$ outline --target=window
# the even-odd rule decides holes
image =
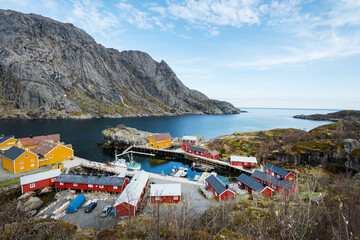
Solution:
[[[49,158],[53,158],[53,155],[50,155]]]
[[[22,167],[21,165],[20,169],[24,169],[23,165]]]
[[[65,184],[61,182],[60,181],[60,185],[63,186]]]
[[[51,182],[55,182],[55,178],[53,178],[52,177]]]
[[[21,161],[20,164],[23,164],[23,161]]]
[[[99,188],[104,188],[104,185],[99,185]]]
[[[34,188],[35,187],[35,183],[31,183],[30,186],[30,188]]]
[[[160,197],[155,197],[155,200],[160,200]]]
[[[271,187],[275,189],[276,187],[276,185],[272,184]]]
[[[174,200],[178,200],[178,196],[174,196]]]
[[[73,183],[73,186],[78,186],[78,184],[77,183]]]
[[[28,158],[29,156],[30,155],[25,155],[25,158]]]
[[[118,187],[117,186],[113,186],[113,189],[118,189]]]
[[[273,177],[275,175],[273,171],[272,174]]]
[[[34,162],[34,159],[31,159],[31,162]]]
[[[34,167],[35,165],[36,164],[31,164],[31,167]]]
[[[92,188],[94,186],[92,184],[88,184],[88,187]]]
[[[218,195],[215,191],[215,196],[219,196]]]

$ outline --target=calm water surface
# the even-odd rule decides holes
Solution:
[[[75,151],[75,155],[96,161],[103,162],[112,161],[115,153],[111,150],[105,150],[97,146],[97,142],[103,141],[101,131],[110,126],[115,126],[121,124],[138,129],[155,133],[162,132],[170,132],[173,137],[181,137],[184,135],[200,135],[210,138],[222,135],[231,134],[237,132],[267,130],[277,128],[296,128],[308,131],[317,126],[329,123],[325,121],[313,121],[297,119],[291,117],[298,114],[312,114],[319,113],[323,114],[331,112],[338,111],[337,109],[306,109],[252,108],[240,108],[249,112],[235,115],[196,115],[169,117],[154,117],[109,119],[69,120],[0,120],[0,134],[9,135],[14,135],[19,138],[38,135],[60,133],[63,142],[72,144]],[[185,162],[167,161],[159,159],[150,159],[146,157],[134,156],[134,159],[142,164],[142,169],[152,172],[168,174],[174,165],[190,167]],[[195,172],[189,171],[189,176],[194,178]]]

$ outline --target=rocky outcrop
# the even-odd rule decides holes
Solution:
[[[360,111],[350,110],[344,110],[342,111],[335,112],[333,113],[323,114],[303,115],[295,115],[294,118],[304,119],[308,120],[327,121],[337,122],[340,121],[360,121]]]
[[[200,92],[187,88],[178,78],[165,61],[156,62],[146,53],[138,51],[126,51],[120,52],[114,49],[106,48],[95,42],[93,38],[84,31],[70,24],[65,24],[51,19],[36,15],[0,10],[0,118],[75,118],[141,116],[160,115],[205,114],[227,114],[240,113],[240,110],[229,103],[210,99]]]
[[[102,147],[107,148],[115,148],[122,149],[132,145],[143,145],[147,144],[147,137],[153,133],[138,130],[134,128],[126,127],[122,127],[120,128],[109,128],[102,131],[102,136],[103,134],[104,141],[101,145]]]

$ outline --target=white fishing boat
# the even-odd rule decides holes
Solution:
[[[134,161],[133,158],[132,154],[131,152],[130,162],[128,163],[126,163],[128,171],[129,170],[140,170],[141,168],[141,164]]]
[[[130,170],[139,170],[141,169],[141,165],[140,163],[136,163],[133,159],[131,154],[130,162],[125,162],[127,161],[123,158],[119,158],[117,152],[117,150],[115,150],[115,160],[113,162],[109,162],[109,165],[113,166],[126,168]]]
[[[188,169],[187,168],[183,168],[183,172],[181,173],[180,177],[186,177],[188,174]]]

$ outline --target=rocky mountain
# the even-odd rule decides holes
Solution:
[[[200,92],[190,89],[183,84],[165,61],[157,62],[146,53],[138,51],[121,51],[103,47],[84,31],[70,24],[63,23],[34,14],[23,14],[18,12],[0,9],[0,118],[56,118],[111,117],[162,115],[205,114],[235,114],[241,111],[229,103],[210,99]]]
[[[341,110],[343,111],[332,112],[334,113],[323,114],[303,115],[295,115],[294,118],[297,118],[310,120],[329,121],[335,122],[340,121],[360,121],[360,111],[352,110]]]

